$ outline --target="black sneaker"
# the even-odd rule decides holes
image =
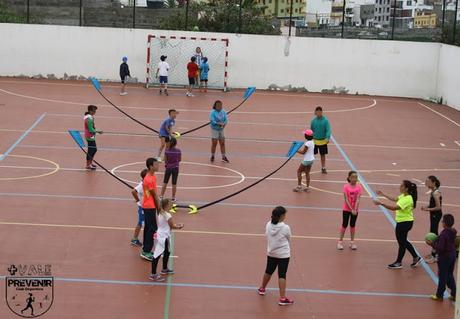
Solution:
[[[401,269],[403,268],[401,263],[396,262],[394,263],[393,263],[387,266],[388,269]]]
[[[415,257],[417,258],[414,258],[413,262],[410,266],[413,268],[415,268],[420,264],[423,259],[419,256]]]
[[[222,158],[222,162],[229,163],[230,163],[227,157],[225,156],[223,157]]]
[[[321,170],[322,174],[327,174],[327,172],[326,168],[322,168]]]
[[[159,95],[163,95],[161,94],[163,93],[161,89],[160,88]]]
[[[210,159],[211,162],[214,162],[215,161],[215,157],[213,154]]]

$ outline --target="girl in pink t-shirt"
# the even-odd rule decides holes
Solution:
[[[343,240],[345,232],[350,220],[350,249],[355,250],[358,248],[354,242],[356,221],[358,216],[358,212],[361,194],[362,194],[362,187],[358,183],[358,175],[356,171],[349,171],[347,179],[348,183],[344,185],[343,190],[344,199],[343,212],[343,216],[342,225],[340,231],[340,238],[337,245],[337,250],[343,250]]]

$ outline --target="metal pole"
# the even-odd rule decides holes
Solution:
[[[393,13],[392,30],[391,38],[393,41],[394,37],[395,26],[396,16],[396,8],[397,0],[394,0]]]
[[[133,0],[133,24],[132,28],[135,29],[136,21],[136,0]]]
[[[458,4],[458,0],[456,0],[455,5],[455,11],[454,20],[453,39],[453,43],[451,44],[455,45],[456,41],[456,36],[457,20]]]
[[[83,0],[80,0],[79,15],[79,26],[82,26],[82,12]]]
[[[185,30],[187,30],[188,26],[188,21],[189,5],[189,0],[186,0],[186,11],[185,16],[186,14],[185,19]]]
[[[27,0],[27,4],[26,19],[27,23],[30,23],[30,0]]]
[[[443,0],[442,7],[443,5],[442,10],[442,31],[444,31],[445,21],[446,4],[446,0]]]
[[[238,33],[241,33],[242,25],[242,0],[239,0],[239,14],[238,29]]]
[[[343,0],[342,17],[342,23],[341,34],[341,38],[344,38],[344,30],[345,16],[346,0]]]
[[[289,23],[289,37],[291,37],[292,20],[293,6],[293,4],[294,0],[289,0],[291,1],[290,4],[290,8]]]

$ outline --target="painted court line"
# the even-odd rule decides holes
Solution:
[[[67,228],[74,229],[102,230],[121,231],[132,231],[133,227],[104,226],[92,225],[83,225],[61,224],[30,223],[21,222],[0,221],[0,225],[31,227]],[[215,231],[193,230],[175,230],[174,233],[183,234],[189,234],[227,236],[233,237],[237,236],[248,237],[259,237],[264,238],[267,236],[262,233],[251,233],[229,232]],[[316,236],[296,235],[290,236],[295,239],[314,240],[326,240],[337,241],[337,236]],[[394,239],[364,238],[357,238],[357,242],[364,242],[387,243],[393,243],[397,241]],[[425,244],[425,241],[412,241],[413,243],[420,244]]]
[[[4,153],[0,155],[0,161],[4,160],[19,144],[23,140],[24,140],[27,135],[43,120],[46,115],[46,113],[43,113],[42,115],[38,117],[32,125],[20,136],[18,140],[16,140],[14,144]]]
[[[370,186],[367,183],[363,176],[359,172],[359,171],[345,152],[332,135],[331,139],[336,146],[339,151],[347,162],[351,169],[358,172],[358,177],[361,183],[372,198],[377,198],[377,196]],[[426,263],[422,258],[421,265],[437,286],[438,282],[438,278],[432,270]],[[396,227],[396,223],[394,219],[388,210],[380,205],[378,207],[383,213],[394,229]],[[415,248],[417,255],[422,256],[419,252]]]
[[[80,278],[54,277],[54,280],[58,282],[84,283],[95,284],[119,285],[140,286],[158,286],[162,287],[170,285],[171,287],[180,288],[193,288],[216,289],[246,290],[256,292],[258,287],[254,286],[240,285],[208,284],[186,283],[173,282],[173,283],[152,282],[123,280],[108,280],[102,279]],[[363,296],[372,297],[389,297],[412,298],[422,298],[424,299],[429,298],[429,295],[410,293],[377,292],[365,291],[355,291],[339,290],[319,289],[287,288],[286,290],[293,293],[314,294],[343,295]],[[278,288],[267,288],[268,291],[278,292]],[[6,276],[0,276],[0,279],[5,280]]]
[[[460,146],[460,142],[456,140],[454,141],[456,145],[457,144],[459,146]]]
[[[460,124],[457,122],[448,117],[441,113],[420,102],[417,102],[418,104],[434,113],[440,116],[457,126],[460,127]]]

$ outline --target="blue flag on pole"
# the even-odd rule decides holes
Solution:
[[[302,146],[305,143],[297,141],[293,141],[287,154],[287,156],[288,158],[293,157]]]
[[[84,148],[86,146],[81,136],[79,131],[75,130],[68,130],[69,133],[76,143],[82,148]]]
[[[101,86],[99,82],[96,78],[92,77],[89,78],[89,79],[94,87],[95,87],[96,90],[99,91],[101,90]]]
[[[255,92],[256,88],[257,87],[248,87],[243,96],[243,98],[246,100],[247,99]]]

